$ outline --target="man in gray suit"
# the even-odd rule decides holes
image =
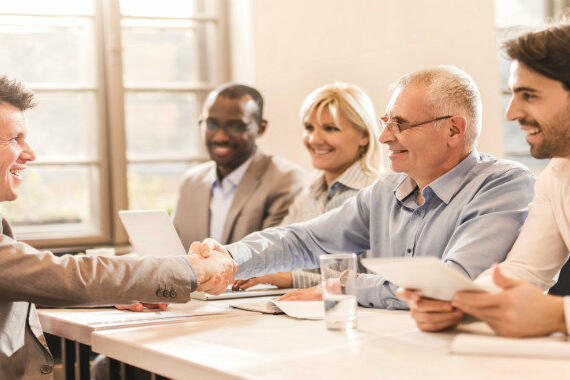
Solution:
[[[286,214],[289,206],[302,187],[303,171],[285,160],[261,152],[256,145],[256,139],[266,131],[267,121],[262,117],[263,107],[263,98],[257,90],[248,86],[237,84],[225,84],[210,93],[204,105],[202,117],[199,122],[211,161],[198,166],[189,171],[181,186],[178,201],[172,220],[186,250],[193,241],[200,241],[210,236],[224,243],[234,242],[252,232],[279,224]]]
[[[210,260],[204,260],[196,255],[173,257],[108,257],[66,256],[58,257],[47,251],[40,252],[28,245],[14,240],[11,229],[6,220],[0,217],[0,379],[41,379],[53,371],[53,359],[46,344],[35,308],[34,303],[50,306],[131,304],[138,301],[153,303],[169,302],[182,303],[190,300],[190,292],[196,289],[216,293],[223,291],[230,282],[237,267],[234,261],[220,256]],[[0,202],[16,200],[27,163],[35,159],[35,153],[26,141],[27,135],[23,111],[34,106],[34,95],[18,82],[0,76]]]

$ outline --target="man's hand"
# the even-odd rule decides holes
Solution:
[[[231,258],[230,253],[225,249],[223,245],[218,242],[214,239],[210,238],[206,238],[203,242],[195,242],[191,244],[190,248],[189,253],[193,253],[198,254],[207,259],[211,254],[216,252],[225,254]]]
[[[220,250],[212,249],[214,245],[207,245],[213,243],[206,243],[209,240],[215,243],[214,239],[207,239],[204,243],[194,242],[191,246],[187,258],[194,270],[196,274],[198,282],[198,286],[197,290],[213,294],[219,294],[226,290],[227,286],[233,282],[233,277],[238,268],[237,263],[233,260],[229,254],[220,244]]]
[[[438,331],[454,327],[459,324],[464,313],[456,308],[452,306],[451,302],[441,301],[431,299],[423,298],[418,291],[406,289],[398,289],[397,294],[399,298],[408,302],[412,318],[414,319],[418,328],[422,331]]]
[[[292,288],[292,277],[291,272],[279,272],[249,279],[247,280],[239,280],[235,281],[232,287],[233,290],[244,290],[258,284],[268,284],[277,286],[279,288]]]
[[[141,312],[145,310],[145,308],[148,309],[160,311],[166,311],[169,304],[165,303],[159,303],[155,304],[149,303],[145,303],[137,302],[137,303],[130,305],[115,305],[115,309],[116,308],[120,310],[126,310],[136,312]]]
[[[503,291],[496,293],[457,292],[453,299],[452,304],[465,312],[474,316],[487,323],[498,335],[510,337],[520,337],[546,335],[556,332],[566,332],[565,321],[562,298],[546,295],[537,287],[523,281],[512,279],[503,275],[497,265],[492,273],[494,281]]]
[[[289,292],[278,298],[279,301],[311,301],[322,300],[322,290],[320,285],[318,285],[313,287],[293,290]]]

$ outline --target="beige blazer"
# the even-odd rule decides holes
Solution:
[[[11,229],[2,218],[2,230],[0,234],[0,379],[42,379],[53,371],[53,359],[45,343],[34,302],[47,306],[132,304],[137,301],[156,303],[161,302],[187,302],[190,298],[190,293],[196,286],[196,278],[187,261],[182,257],[95,257],[66,255],[58,257],[47,251],[41,252],[28,245],[12,239]]]
[[[295,197],[303,187],[304,171],[297,166],[283,159],[265,154],[258,149],[251,163],[238,186],[224,225],[221,243],[228,244],[239,240],[250,233],[279,224],[286,215],[288,209]],[[191,243],[195,241],[201,241],[210,236],[210,204],[212,184],[216,179],[216,163],[211,161],[191,169],[187,174],[180,188],[178,201],[173,217],[173,223],[181,239],[185,249],[188,250]]]

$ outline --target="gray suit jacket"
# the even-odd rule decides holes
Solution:
[[[2,230],[0,236],[0,379],[32,379],[43,378],[52,372],[53,360],[45,342],[34,303],[38,303],[47,306],[132,304],[137,301],[156,303],[161,302],[187,302],[190,298],[190,292],[196,288],[196,277],[188,262],[182,257],[95,257],[66,255],[59,258],[48,251],[40,252],[30,246],[13,239],[9,225],[2,218]]]
[[[238,186],[223,229],[223,235],[221,243],[225,244],[237,241],[250,233],[272,226],[278,225],[286,215],[290,205],[303,186],[304,171],[295,165],[283,159],[265,154],[258,149],[251,163]],[[187,174],[181,186],[178,200],[172,221],[187,251],[191,243],[195,241],[200,241],[210,236],[210,214],[209,210],[212,184],[216,179],[216,163],[211,161],[191,169]]]

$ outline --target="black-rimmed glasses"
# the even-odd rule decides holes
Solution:
[[[223,128],[228,134],[237,135],[243,134],[256,122],[252,122],[248,124],[238,120],[231,120],[224,125],[223,126],[217,123],[216,121],[207,119],[201,119],[198,123],[199,127],[204,129],[210,132],[216,132]]]
[[[432,119],[425,121],[412,124],[403,124],[393,121],[389,121],[388,117],[384,116],[379,119],[382,126],[382,129],[387,128],[393,133],[400,133],[408,129],[434,122],[446,119],[453,117],[453,115],[446,115],[448,116],[443,116]]]

